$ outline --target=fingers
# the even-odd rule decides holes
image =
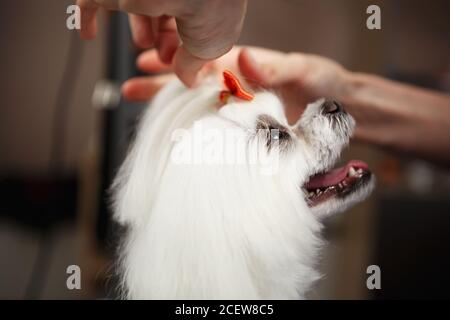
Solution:
[[[97,32],[97,26],[96,13],[100,7],[111,10],[121,10],[130,13],[130,22],[134,41],[138,47],[147,48],[151,46],[155,41],[152,24],[152,17],[156,17],[178,12],[173,4],[177,1],[150,1],[128,0],[77,0],[77,4],[80,8],[81,12],[81,27],[80,34],[83,39],[90,39],[94,38]],[[171,46],[163,46],[164,52],[170,52]],[[175,43],[172,40],[166,43]],[[165,53],[164,58],[168,55]]]
[[[154,45],[158,51],[160,59],[163,63],[170,64],[179,45],[175,19],[167,16],[156,18],[152,18],[134,14],[130,14],[130,24],[134,43],[141,48],[148,48]]]
[[[172,67],[170,64],[166,64],[162,62],[156,49],[151,49],[153,50],[148,50],[140,54],[137,60],[137,66],[140,70],[144,72],[153,73],[172,72]]]
[[[254,84],[269,88],[275,87],[293,82],[297,82],[304,78],[310,68],[311,63],[307,57],[301,54],[287,54],[259,48],[255,48],[249,49],[245,48],[241,50],[238,59],[239,67],[242,75],[248,79],[250,84],[254,83]]]
[[[81,25],[80,34],[81,38],[87,40],[95,38],[97,31],[97,23],[96,16],[98,9],[98,5],[92,0],[77,0],[77,4],[80,8],[81,20]]]
[[[102,7],[111,10],[120,10],[120,2],[123,0],[93,0],[93,1]]]
[[[134,101],[146,101],[150,99],[167,83],[175,78],[175,74],[164,74],[159,76],[139,77],[133,78],[125,82],[122,87],[122,94],[127,100]],[[171,65],[164,64],[161,60],[158,51],[155,49],[144,51],[137,59],[137,65],[140,70],[146,72],[155,73],[168,72],[172,71]]]
[[[167,83],[176,77],[172,74],[168,74],[166,75],[154,76],[133,78],[125,82],[122,87],[122,93],[125,98],[131,101],[146,101],[150,99]]]
[[[152,22],[152,18],[144,16],[132,14],[129,14],[130,25],[133,39],[135,45],[141,48],[149,48],[153,44],[155,39],[153,29]]]
[[[158,50],[159,56],[162,62],[168,64],[172,62],[175,53],[179,46],[179,39],[178,39],[176,23],[174,18],[166,16],[158,18],[157,22],[158,26],[157,35],[157,39],[155,45]]]
[[[173,64],[175,73],[179,78],[186,86],[191,87],[195,86],[201,78],[202,76],[200,73],[200,71],[205,64],[209,62],[209,60],[205,60],[198,58],[187,51],[185,47],[181,46],[176,52],[174,57]]]
[[[238,63],[241,74],[245,77],[249,84],[258,87],[272,88],[281,84],[290,76],[291,72],[294,68],[293,64],[286,63],[287,55],[278,53],[272,53],[268,50],[253,49],[243,48],[238,57]]]
[[[142,15],[155,17],[163,15],[168,14],[172,15],[178,13],[180,1],[165,1],[145,0],[90,0],[95,2],[99,5],[105,8],[112,10],[119,10],[130,13]]]
[[[250,85],[258,87],[259,86],[263,86],[263,87],[267,86],[267,80],[265,76],[261,71],[260,65],[256,62],[255,58],[248,48],[243,48],[239,54],[238,59],[238,63],[240,71],[242,75]]]
[[[223,55],[230,50],[239,36],[242,27],[247,5],[247,0],[234,0],[224,1],[218,0],[191,2],[177,1],[111,0],[78,0],[82,13],[82,25],[81,36],[86,39],[95,37],[97,30],[96,13],[99,7],[114,10],[124,11],[130,13],[130,22],[134,41],[137,46],[143,48],[148,48],[154,45],[158,51],[161,62],[167,64],[172,63],[174,67],[174,72],[179,76],[180,80],[188,86],[193,86],[198,79],[200,70],[208,62]],[[178,34],[184,41],[183,47],[179,47],[179,41]],[[171,16],[176,17],[176,22]],[[179,31],[176,26],[180,26]]]

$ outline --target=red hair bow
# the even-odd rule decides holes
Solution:
[[[224,83],[228,90],[222,90],[219,95],[220,102],[226,103],[229,97],[232,95],[236,97],[247,101],[251,101],[254,97],[254,95],[245,90],[237,78],[233,73],[228,70],[223,71]]]

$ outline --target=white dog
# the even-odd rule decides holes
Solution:
[[[323,218],[333,213],[344,210],[369,194],[374,183],[371,173],[363,162],[353,161],[342,168],[329,171],[348,142],[354,127],[354,121],[337,102],[321,99],[309,105],[296,125],[288,125],[280,99],[271,92],[257,92],[251,102],[231,97],[226,105],[219,107],[220,84],[211,82],[194,89],[186,89],[177,80],[166,86],[156,97],[141,122],[135,142],[114,183],[114,200],[115,218],[130,229],[120,251],[119,266],[125,298],[140,299],[301,299],[319,276],[315,269],[321,243],[320,232]]]

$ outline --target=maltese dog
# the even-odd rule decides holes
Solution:
[[[337,101],[322,99],[308,105],[298,122],[292,126],[287,123],[282,101],[274,93],[266,91],[242,95],[240,85],[224,92],[219,81],[209,80],[196,89],[187,89],[177,80],[170,83],[159,92],[142,118],[135,141],[113,184],[114,218],[121,224],[127,226],[127,234],[120,247],[118,266],[124,298],[135,299],[302,299],[319,276],[316,266],[322,242],[320,235],[323,219],[364,199],[372,190],[374,183],[373,176],[364,162],[354,160],[340,168],[332,169],[342,150],[348,143],[356,123]]]

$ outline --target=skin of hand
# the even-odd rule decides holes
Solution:
[[[336,99],[344,104],[346,109],[355,119],[357,124],[355,139],[362,142],[371,144],[387,149],[420,157],[438,164],[450,167],[450,96],[436,92],[392,81],[376,76],[348,71],[334,61],[319,56],[296,53],[285,53],[261,48],[251,47],[241,49],[236,47],[224,56],[205,65],[204,72],[208,72],[220,77],[223,70],[228,69],[237,74],[255,89],[262,88],[273,90],[281,96],[286,106],[286,112],[290,123],[295,123],[302,113],[306,104],[322,97]],[[160,73],[156,76],[141,77],[128,80],[122,87],[123,95],[128,99],[138,101],[149,100],[163,86],[174,77],[172,66],[163,63],[155,50],[149,50],[138,56],[137,66],[144,72]]]
[[[167,64],[173,64],[173,70],[183,83],[189,86],[195,85],[199,80],[199,72],[205,64],[227,53],[238,39],[242,28],[247,6],[247,0],[149,0],[145,1],[139,0],[76,0],[81,10],[81,38],[86,39],[93,39],[97,32],[97,25],[96,16],[99,8],[105,8],[111,10],[119,10],[129,13],[131,30],[135,44],[142,48],[149,48],[153,46],[157,49],[160,60]]]
[[[236,47],[230,52],[218,59],[207,63],[203,71],[221,78],[223,70],[227,69],[238,75],[254,88],[265,88],[277,92],[283,99],[289,121],[293,123],[300,117],[306,104],[321,97],[328,97],[338,99],[346,92],[345,84],[348,72],[338,64],[330,60],[318,56],[292,53],[288,54],[273,50],[255,47],[248,47],[244,48]],[[150,50],[141,54],[137,60],[137,66],[142,72],[158,73],[158,76],[139,77],[128,80],[122,87],[122,92],[127,99],[135,101],[143,101],[148,100],[163,86],[169,81],[174,78],[172,66],[163,63],[155,50]]]

